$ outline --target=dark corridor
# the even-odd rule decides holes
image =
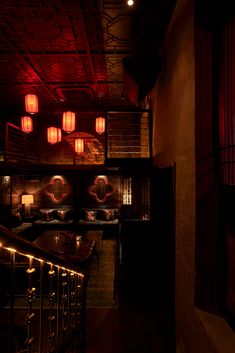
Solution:
[[[151,208],[155,220],[150,222],[124,221],[121,228],[122,254],[118,274],[118,308],[87,309],[87,353],[125,353],[129,352],[142,353],[172,353],[176,352],[175,343],[174,288],[174,168],[155,170],[152,176],[152,193]]]

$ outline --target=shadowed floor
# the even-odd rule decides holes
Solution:
[[[117,307],[103,308],[87,308],[87,348],[86,353],[175,353],[174,321],[174,309],[172,305],[172,296],[167,289],[167,281],[162,272],[158,277],[156,272],[152,273],[147,269],[137,267],[135,271],[127,271],[124,266],[120,265],[118,267],[117,281],[118,285],[117,289],[118,303]],[[159,278],[154,284],[153,278]]]
[[[115,258],[116,250],[116,243],[115,239],[105,239],[102,243],[101,249],[99,255],[99,262],[97,262],[95,255],[91,264],[89,278],[87,287],[86,298],[86,304],[88,308],[107,308],[113,307],[117,304],[116,291],[115,281],[116,267],[116,256]]]

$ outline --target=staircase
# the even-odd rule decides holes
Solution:
[[[73,265],[21,238],[0,225],[0,269],[1,283],[0,298],[0,340],[2,353],[67,353],[85,353],[85,342],[86,274]]]

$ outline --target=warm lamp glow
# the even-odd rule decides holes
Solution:
[[[22,195],[22,198],[21,203],[25,205],[25,215],[30,216],[30,203],[31,205],[34,201],[34,199],[33,195]]]
[[[36,95],[32,94],[27,94],[25,97],[25,108],[28,113],[33,114],[38,112],[38,99]]]
[[[131,205],[132,203],[132,179],[130,178],[124,178],[123,183],[123,192],[122,201],[123,205]]]
[[[47,128],[47,139],[49,143],[53,144],[57,143],[61,141],[61,129],[60,129],[56,127],[51,127]]]
[[[97,117],[96,120],[96,132],[100,134],[104,133],[105,129],[105,118],[101,117]]]
[[[22,195],[22,204],[30,204],[34,202],[34,200],[33,195]]]
[[[83,153],[84,151],[84,143],[83,139],[79,138],[77,139],[75,139],[75,152],[78,153]]]
[[[75,113],[70,111],[66,111],[68,112],[64,112],[63,115],[62,126],[63,130],[69,133],[75,130]]]
[[[21,125],[22,131],[26,132],[24,133],[29,133],[33,131],[33,122],[31,117],[27,116],[23,116],[21,119]]]
[[[128,0],[127,2],[128,6],[133,6],[134,2],[133,0]]]

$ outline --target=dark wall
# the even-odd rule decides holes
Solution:
[[[31,208],[34,209],[67,206],[73,206],[74,208],[89,207],[95,207],[100,208],[109,206],[112,207],[119,207],[120,201],[120,177],[117,175],[100,175],[96,173],[83,172],[72,175],[53,175],[13,175],[11,178],[12,191],[11,196],[11,200],[12,208],[14,209],[21,206],[21,198],[22,194],[30,194],[34,195],[34,202]]]
[[[120,210],[120,213],[123,218],[142,219],[146,220],[150,218],[150,176],[144,175],[136,175],[136,172],[128,174],[128,179],[131,179],[132,205],[123,205],[125,184],[126,177],[119,171],[115,172],[99,173],[97,171],[81,170],[79,171],[68,172],[61,174],[36,174],[32,173],[24,175],[12,175],[8,177],[1,176],[1,194],[0,203],[1,209],[5,209],[6,214],[17,211],[18,207],[24,215],[24,205],[22,205],[22,195],[27,194],[33,195],[34,201],[30,206],[30,211],[31,215],[38,215],[40,208],[59,208],[65,206],[73,208],[76,215],[81,209],[88,208],[94,208],[98,209],[107,208],[115,208]],[[9,184],[4,183],[7,179]]]
[[[196,144],[195,148],[196,160],[196,259],[196,304],[200,307],[212,310],[216,310],[218,300],[217,296],[218,290],[217,274],[218,252],[218,222],[217,217],[218,197],[217,161],[215,152],[216,144],[216,122],[214,114],[214,100],[213,81],[212,34],[199,27],[196,30],[195,53],[196,58],[195,77],[195,104],[196,108],[195,113],[195,140]]]
[[[12,208],[17,208],[21,203],[21,194],[32,194],[34,197],[34,203],[31,208],[54,207],[64,205],[72,205],[73,199],[72,200],[73,188],[73,180],[71,176],[59,175],[50,175],[46,176],[34,175],[12,175]]]

